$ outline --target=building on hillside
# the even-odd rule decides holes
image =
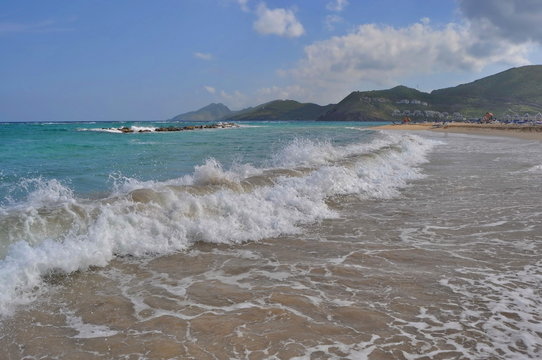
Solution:
[[[427,110],[424,112],[426,117],[429,118],[437,118],[440,113],[437,111],[429,110]]]
[[[424,116],[424,113],[420,110],[415,110],[412,114],[413,117],[420,117]]]
[[[502,118],[506,122],[518,122],[521,120],[521,116],[513,111],[509,109],[510,110],[507,110]]]
[[[454,112],[451,116],[452,120],[455,121],[464,121],[466,119],[462,114],[458,112]]]

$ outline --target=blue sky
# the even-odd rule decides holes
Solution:
[[[426,91],[467,82],[516,66],[540,63],[542,36],[542,1],[534,0],[199,0],[2,0],[0,4],[0,121],[141,120],[166,119],[180,113],[197,109],[213,102],[221,102],[233,109],[256,105],[270,100],[286,98],[323,104],[338,102],[352,91],[388,88],[400,84]]]

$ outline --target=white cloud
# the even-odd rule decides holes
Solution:
[[[330,15],[326,16],[324,23],[327,30],[331,31],[334,30],[335,26],[335,24],[341,23],[345,20],[340,16],[336,15]]]
[[[208,92],[213,94],[218,93],[221,99],[221,101],[231,108],[236,109],[241,109],[279,99],[291,99],[296,100],[308,98],[311,94],[306,91],[306,89],[298,85],[291,85],[282,87],[276,86],[265,87],[253,91],[249,94],[236,90],[232,92],[228,92],[223,90],[218,90],[210,86],[206,86],[204,87]]]
[[[504,41],[490,42],[473,34],[472,29],[469,25],[450,24],[442,28],[434,28],[429,25],[428,18],[421,22],[402,28],[369,24],[359,26],[354,32],[314,43],[305,47],[305,56],[294,68],[279,72],[288,77],[292,77],[298,84],[307,89],[311,89],[313,101],[325,101],[331,97],[335,99],[354,89],[359,89],[368,84],[379,86],[387,86],[396,85],[400,78],[444,72],[479,71],[489,64],[504,63],[511,65],[523,65],[529,63],[527,56],[529,49],[528,44],[521,44]]]
[[[474,30],[479,34],[491,38],[502,38],[509,39],[516,42],[524,42],[531,41],[542,43],[542,28],[541,24],[542,14],[542,1],[538,0],[459,0],[459,6],[461,11],[464,16],[472,22]]]
[[[214,87],[210,86],[204,86],[204,88],[207,92],[211,94],[215,94],[216,93],[216,89]]]
[[[266,3],[260,3],[256,11],[258,17],[254,24],[254,29],[261,34],[268,35],[275,35],[289,37],[298,37],[304,34],[305,31],[303,26],[297,19],[293,11],[281,8],[271,9],[267,8]]]
[[[245,106],[280,98],[325,103],[338,101],[351,91],[394,86],[414,78],[422,83],[436,75],[448,77],[456,74],[462,78],[496,65],[504,67],[530,64],[528,56],[542,44],[542,27],[539,20],[542,16],[542,0],[458,0],[460,13],[463,17],[462,21],[445,25],[433,25],[429,18],[421,18],[418,23],[403,27],[398,27],[370,24],[362,24],[347,34],[312,43],[304,47],[304,55],[294,67],[277,71],[290,85],[262,88],[247,95],[236,92],[231,94],[221,93],[224,98]],[[292,10],[270,9],[261,2],[255,11],[258,17],[253,27],[260,33],[284,36],[299,36],[305,31]],[[348,1],[330,0],[327,5],[328,10],[340,12],[348,5]],[[344,20],[337,14],[331,14],[326,17],[324,24],[329,29]],[[300,24],[297,31],[293,24]]]
[[[242,11],[247,12],[251,11],[250,10],[248,6],[248,4],[249,0],[237,0],[237,1],[240,6]]]
[[[227,104],[230,108],[239,109],[244,108],[248,106],[253,106],[254,104],[253,100],[243,93],[237,90],[231,93],[226,92],[225,90],[220,91],[220,95],[223,100],[223,102]]]
[[[288,86],[281,87],[277,86],[273,86],[264,88],[257,89],[256,96],[257,103],[262,103],[277,99],[286,99],[299,100],[307,98],[310,94],[306,90],[306,89],[299,85],[292,85]]]
[[[348,0],[336,0],[329,2],[326,6],[327,9],[333,11],[341,12],[349,3]]]
[[[208,61],[211,60],[212,60],[213,57],[212,54],[208,53],[195,52],[193,56],[199,59]]]

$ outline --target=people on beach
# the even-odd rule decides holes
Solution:
[[[411,121],[410,117],[406,116],[405,115],[402,119],[402,124],[409,124]]]

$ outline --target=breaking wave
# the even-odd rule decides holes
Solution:
[[[104,132],[113,133],[123,133],[122,128],[118,128],[113,127],[109,128],[79,128],[78,131]],[[131,126],[126,128],[127,129],[131,132],[137,133],[140,132],[155,132],[157,128],[158,127],[153,127]]]
[[[24,201],[0,207],[0,315],[10,315],[18,305],[32,302],[45,286],[43,279],[47,275],[69,273],[95,266],[106,266],[115,256],[156,256],[186,249],[197,241],[233,244],[300,232],[303,225],[338,216],[337,212],[327,204],[335,197],[354,194],[362,198],[392,198],[410,181],[422,177],[417,166],[426,161],[426,156],[436,142],[415,136],[383,135],[371,142],[336,147],[330,143],[305,140],[294,140],[273,157],[272,166],[260,169],[244,163],[226,170],[216,159],[209,158],[205,163],[195,167],[192,174],[162,182],[137,180],[117,177],[111,194],[101,199],[78,199],[68,186],[55,180],[32,179],[22,182],[30,189]]]

